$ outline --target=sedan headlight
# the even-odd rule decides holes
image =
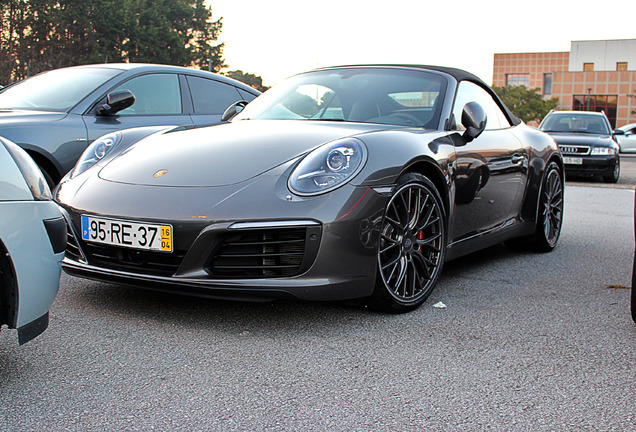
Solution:
[[[71,175],[71,178],[81,174],[101,160],[112,150],[121,139],[122,135],[120,132],[110,133],[95,140],[92,144],[88,146],[79,159]]]
[[[591,152],[591,155],[611,155],[615,154],[615,149],[614,149],[610,147],[594,147]]]
[[[366,148],[362,142],[353,138],[347,138],[322,145],[306,155],[293,171],[289,179],[288,186],[293,193],[300,195],[315,195],[325,193],[343,185],[357,174],[363,168],[367,155]]]

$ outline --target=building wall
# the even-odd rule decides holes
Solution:
[[[631,112],[636,110],[636,98],[627,96],[636,93],[636,38],[627,40],[583,41],[572,41],[572,52],[498,53],[494,55],[493,76],[493,86],[505,86],[510,83],[519,84],[522,80],[531,89],[538,88],[545,98],[559,98],[558,110],[573,110],[576,95],[579,102],[583,101],[583,109],[601,109],[593,103],[586,106],[587,101],[596,101],[611,100],[616,102],[616,108],[609,111],[604,109],[615,127],[636,122],[636,115]],[[583,63],[594,63],[594,71],[583,72]],[[627,71],[617,71],[617,62],[627,62]],[[551,79],[551,89],[544,88],[544,79],[547,74]]]
[[[558,110],[573,110],[573,99],[575,95],[584,95],[617,97],[617,105],[614,123],[616,127],[631,123],[636,122],[636,114],[631,114],[631,111],[636,110],[636,98],[628,97],[628,94],[636,94],[636,71],[599,71],[595,72],[553,72],[552,94],[549,96],[559,98]]]
[[[568,71],[575,72],[584,70],[583,63],[593,63],[593,71],[617,71],[617,62],[627,62],[627,70],[636,70],[636,39],[626,39],[624,40],[608,40],[586,41],[572,41],[569,59]]]
[[[566,71],[569,63],[569,52],[537,52],[535,53],[506,53],[494,55],[493,78],[493,86],[506,86],[506,76],[510,74],[528,74],[529,82],[529,88],[539,88],[543,89],[544,74],[554,71]]]

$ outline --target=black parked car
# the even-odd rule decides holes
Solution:
[[[63,179],[56,192],[71,234],[63,267],[69,274],[203,296],[256,299],[281,297],[320,300],[363,298],[374,307],[395,313],[414,309],[426,299],[438,280],[444,261],[514,238],[525,238],[541,251],[552,251],[560,235],[563,207],[563,167],[557,145],[550,136],[524,125],[507,110],[490,88],[472,74],[457,69],[419,66],[353,66],[321,69],[293,76],[253,101],[228,124],[207,128],[154,128],[132,129],[102,137],[86,150],[73,172]]]
[[[212,124],[220,122],[221,115],[228,106],[239,100],[251,101],[259,92],[240,82],[212,73],[181,67],[141,64],[102,64],[59,69],[43,73],[5,88],[0,94],[0,134],[24,148],[38,164],[52,186],[72,168],[86,147],[98,137],[112,131],[139,126]]]
[[[581,176],[602,176],[604,181],[608,183],[615,183],[619,180],[620,171],[619,148],[614,135],[624,133],[620,131],[613,132],[610,124],[604,113],[600,112],[572,111],[551,111],[543,120],[540,125],[540,130],[549,133],[557,142],[563,155],[566,174]]]

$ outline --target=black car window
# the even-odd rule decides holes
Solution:
[[[135,103],[130,107],[119,112],[118,115],[150,115],[173,114],[182,114],[182,109],[181,94],[178,75],[174,74],[150,74],[136,77],[122,84],[112,91],[117,90],[126,89],[131,91],[135,96]]]
[[[459,84],[453,108],[453,114],[455,121],[455,129],[460,130],[464,130],[461,120],[462,112],[465,105],[470,102],[476,102],[480,104],[485,111],[487,116],[486,126],[486,130],[492,130],[506,128],[511,126],[504,114],[490,94],[485,90],[473,82],[463,81]]]
[[[236,88],[230,85],[213,80],[194,76],[187,76],[188,85],[189,85],[194,105],[194,112],[197,114],[222,114],[229,106],[243,98]]]

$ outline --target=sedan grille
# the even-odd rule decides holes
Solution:
[[[588,146],[568,145],[566,146],[559,146],[560,149],[562,154],[569,155],[588,155],[590,152],[590,147]]]
[[[225,237],[213,257],[208,270],[214,277],[223,278],[256,278],[287,277],[299,274],[305,260],[307,236],[317,234],[308,234],[309,228],[293,228],[289,229],[258,230],[234,233]]]

